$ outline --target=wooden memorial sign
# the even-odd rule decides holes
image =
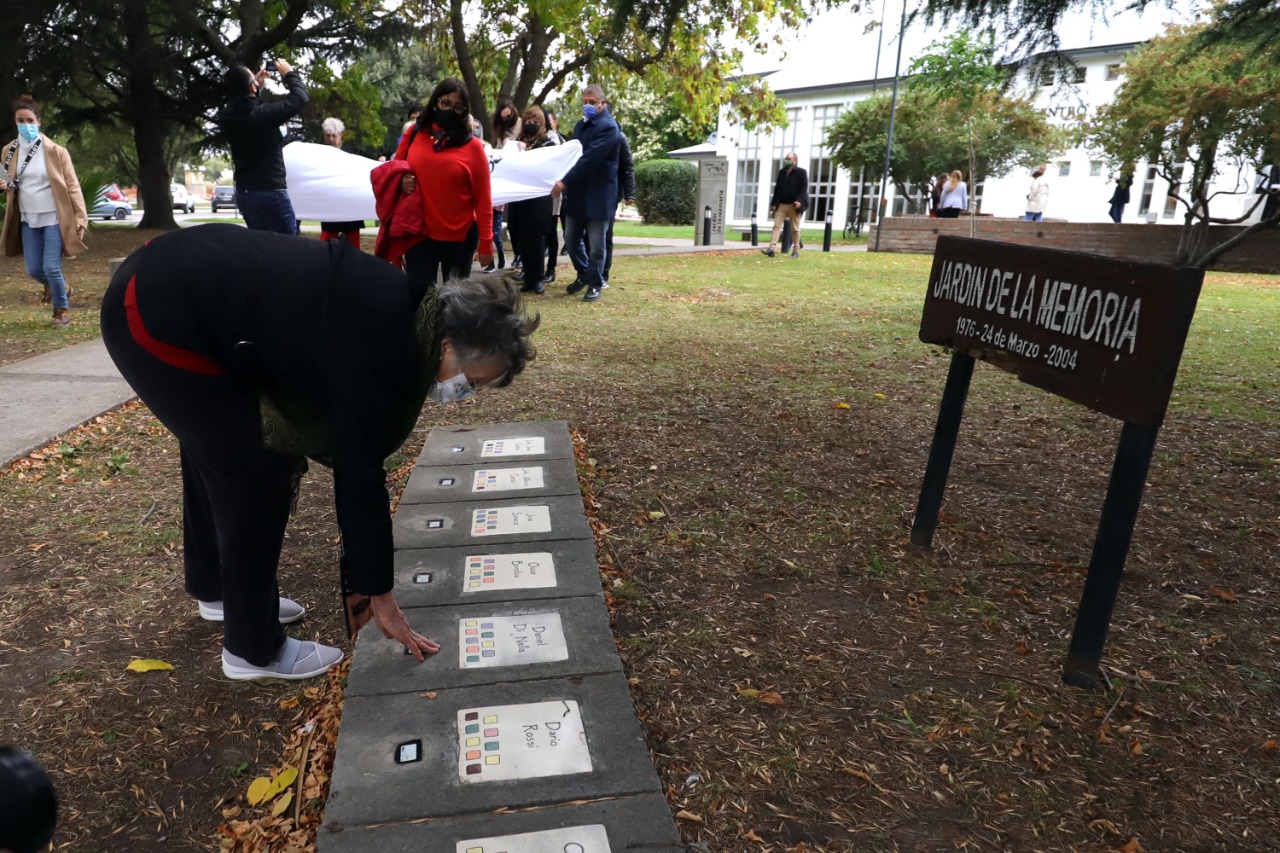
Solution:
[[[1077,253],[943,235],[937,242],[920,329],[920,340],[952,348],[953,354],[912,533],[913,544],[929,547],[937,520],[975,359],[988,361],[1027,382],[1124,422],[1064,675],[1069,684],[1091,687],[1097,683],[1098,665],[1159,426],[1162,422],[1203,280],[1203,270],[1134,262]]]

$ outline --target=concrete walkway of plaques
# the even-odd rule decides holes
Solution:
[[[330,791],[318,840],[319,853],[439,851],[443,853],[605,853],[628,850],[673,853],[684,849],[653,765],[611,633],[591,528],[584,512],[568,425],[563,421],[441,428],[431,430],[392,520],[396,544],[396,595],[413,627],[441,643],[441,651],[420,664],[376,630],[364,630],[358,639],[348,680]]]

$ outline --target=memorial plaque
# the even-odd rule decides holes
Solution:
[[[474,669],[545,663],[567,660],[569,655],[560,614],[553,612],[511,616],[492,616],[459,621],[459,666],[463,669]]]
[[[524,500],[517,499],[441,504],[401,504],[392,520],[396,549],[448,547],[480,543],[479,547],[489,549],[492,543],[517,542],[528,543],[565,539],[592,539],[592,533],[584,512],[581,496],[576,494]]]
[[[345,824],[341,832],[321,830],[317,835],[318,853],[453,853],[481,848],[487,853],[541,853],[545,848],[557,853],[621,853],[640,850],[644,853],[685,853],[668,804],[661,794],[647,794],[544,807],[525,811],[505,810],[495,813],[433,819],[429,821],[393,824],[368,828]],[[560,846],[542,847],[535,845],[561,842]]]
[[[347,696],[325,818],[346,826],[487,813],[499,808],[516,809],[569,802],[578,799],[661,792],[623,674],[615,673],[478,686],[464,689],[374,696]],[[400,746],[418,740],[422,742],[422,760],[397,764]],[[540,755],[558,775],[546,775],[528,756]],[[562,723],[553,743],[546,723]],[[485,755],[497,753],[499,762],[487,763]],[[534,706],[535,710],[507,710],[510,706]],[[479,763],[481,771],[468,773],[467,766]],[[497,729],[496,739],[485,735],[486,729]],[[474,734],[466,730],[469,725],[479,726]],[[498,748],[486,750],[486,743],[496,743]],[[468,740],[479,737],[479,749]],[[478,750],[478,759],[466,758]]]
[[[348,696],[418,692],[577,675],[620,672],[622,668],[609,625],[607,610],[598,596],[519,602],[494,602],[451,607],[405,608],[404,612],[412,628],[439,643],[442,650],[419,663],[399,642],[385,637],[376,627],[362,631],[357,642],[346,690]]]
[[[469,784],[508,780],[520,780],[585,773],[593,769],[580,708],[575,700],[555,700],[544,702],[461,709],[457,715],[457,770],[460,781]]]
[[[574,455],[567,421],[546,421],[474,426],[449,426],[433,428],[428,435],[417,464],[421,467],[472,465],[488,464],[492,462],[524,464],[532,460],[547,459],[573,459]]]
[[[593,851],[611,853],[607,832],[604,825],[596,825],[477,839],[469,839],[457,843],[454,853],[563,853],[568,850],[574,853]]]
[[[451,604],[585,596],[601,597],[601,581],[593,541],[568,540],[494,545],[486,543],[460,548],[435,548],[398,551],[395,556],[396,596],[403,608]]]
[[[921,341],[947,346],[1010,371],[1026,382],[1132,424],[1157,427],[1163,418],[1203,280],[1203,271],[982,240],[942,236],[937,241],[920,330]]]
[[[532,499],[547,496],[580,495],[580,485],[573,461],[568,459],[553,459],[467,466],[446,466],[418,467],[413,470],[400,500],[400,504],[443,503],[470,501],[491,501],[495,499]]]

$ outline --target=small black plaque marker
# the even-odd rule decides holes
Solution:
[[[454,453],[461,453],[465,451],[464,446],[454,445],[449,448],[449,452]]]
[[[414,574],[413,581],[416,584],[428,584],[432,582],[433,578],[433,573],[429,572],[418,572]]]
[[[449,487],[454,486],[456,482],[455,478],[449,477],[443,477],[438,482],[438,486],[443,487]]]
[[[1088,688],[1099,687],[1101,657],[1158,432],[1163,420],[1203,280],[1204,270],[1131,262],[1111,258],[942,235],[937,242],[920,328],[920,340],[949,347],[953,352],[911,535],[913,545],[931,547],[976,358],[988,361],[1026,382],[1124,421],[1063,675],[1067,685]]]
[[[420,738],[415,740],[403,742],[395,747],[394,762],[398,765],[408,764],[418,762],[422,760],[422,742]]]
[[[444,519],[428,519],[426,526],[429,529],[442,529],[444,525]]]

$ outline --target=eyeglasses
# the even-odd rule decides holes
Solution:
[[[459,100],[451,100],[446,96],[442,96],[437,103],[439,108],[459,114],[464,114],[468,112],[468,107],[465,101]]]

